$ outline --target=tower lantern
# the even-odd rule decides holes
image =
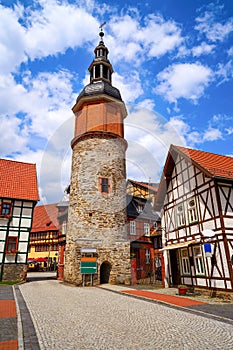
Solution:
[[[125,162],[125,155],[127,143],[124,137],[124,119],[127,114],[126,108],[118,89],[112,86],[112,78],[113,69],[108,57],[108,50],[103,41],[104,32],[101,27],[100,40],[94,51],[95,57],[89,68],[90,76],[90,83],[81,91],[72,109],[75,116],[75,124],[74,137],[71,143],[72,151],[72,165],[70,189],[70,201],[69,206],[67,239],[64,277],[65,281],[81,285],[84,280],[82,265],[83,259],[89,258],[97,262],[97,269],[94,274],[85,274],[85,281],[91,280],[94,284],[105,283],[130,283],[131,276],[130,255],[130,243],[127,239],[126,226],[126,196],[125,179],[126,175]]]

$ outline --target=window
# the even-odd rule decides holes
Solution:
[[[190,275],[190,266],[188,253],[188,249],[186,247],[185,249],[181,249],[181,265],[182,271],[184,275]]]
[[[148,249],[146,249],[145,252],[146,264],[150,264],[150,250]]]
[[[177,226],[180,227],[184,226],[185,224],[185,217],[184,208],[183,204],[179,204],[177,207],[177,211],[176,209],[177,215]]]
[[[144,223],[144,235],[146,236],[150,236],[150,227],[149,223]]]
[[[6,251],[9,252],[16,252],[18,248],[18,238],[16,237],[9,236],[7,237],[6,246]]]
[[[142,212],[143,210],[143,205],[142,204],[138,204],[137,207],[138,212]]]
[[[198,218],[197,216],[197,212],[196,203],[194,199],[193,198],[188,201],[188,205],[187,209],[188,211],[188,215],[189,223],[192,223],[197,222]]]
[[[155,236],[154,239],[154,248],[157,249],[161,249],[163,247],[162,244],[162,237],[160,236]]]
[[[101,193],[109,193],[110,191],[110,179],[105,177],[101,177],[99,180],[99,189]]]
[[[130,221],[130,235],[136,235],[136,225],[135,221]]]
[[[11,203],[7,202],[2,202],[2,205],[0,207],[0,215],[5,216],[10,216],[11,212]]]
[[[62,235],[66,235],[67,231],[67,221],[63,221],[62,224]]]
[[[205,273],[204,266],[204,262],[202,252],[201,246],[195,246],[194,248],[193,246],[194,263],[196,274],[197,275],[204,275]]]

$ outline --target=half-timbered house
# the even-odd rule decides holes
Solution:
[[[162,216],[163,248],[166,270],[165,282],[167,286],[175,286],[181,283],[190,286],[215,292],[228,291],[233,292],[233,163],[233,158],[177,146],[171,145],[166,161],[160,186],[157,205],[163,207]]]
[[[22,280],[26,278],[27,268],[27,261],[29,237],[32,221],[33,211],[36,204],[39,199],[35,164],[26,163],[2,159],[0,159],[0,280]]]
[[[29,253],[28,257],[31,262],[31,266],[35,268],[35,270],[44,270],[55,271],[57,266],[58,258],[58,210],[56,202],[55,204],[40,205],[36,206],[34,210],[32,226],[30,236],[29,249]]]

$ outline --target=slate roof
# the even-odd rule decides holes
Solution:
[[[154,211],[150,200],[147,199],[134,196],[127,195],[127,217],[135,218],[140,217],[140,219],[142,219],[156,221],[160,220],[160,217],[157,212]],[[138,210],[138,206],[142,206],[144,208],[141,212]]]
[[[42,205],[36,206],[34,209],[32,227],[31,232],[38,232],[53,231],[57,231],[59,226],[58,221],[58,212],[57,203],[52,203],[54,204]]]
[[[99,81],[89,84],[86,86],[84,88],[81,92],[77,98],[76,103],[78,102],[81,97],[86,96],[104,94],[106,94],[119,100],[122,101],[121,95],[119,90],[111,85],[107,82],[103,80],[101,81]]]
[[[7,198],[35,201],[39,200],[37,179],[36,172],[36,165],[34,164],[15,161],[3,159],[0,159],[0,197]]]

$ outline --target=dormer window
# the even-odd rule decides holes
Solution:
[[[139,213],[143,211],[143,205],[142,204],[138,204],[137,206],[137,210]]]

